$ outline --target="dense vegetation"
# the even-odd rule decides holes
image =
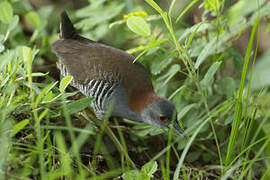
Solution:
[[[270,125],[269,116],[270,98],[269,94],[270,76],[270,54],[262,44],[269,44],[269,28],[270,2],[266,0],[189,0],[156,1],[150,0],[108,0],[70,1],[0,0],[0,175],[2,179],[166,179],[270,179]],[[66,9],[82,35],[96,41],[123,49],[132,54],[150,71],[156,92],[172,101],[177,109],[179,123],[184,127],[186,137],[180,136],[171,129],[167,130],[125,120],[107,117],[102,121],[97,120],[88,105],[92,99],[83,97],[78,91],[68,85],[72,77],[60,77],[56,64],[57,58],[51,51],[52,41],[58,37],[59,14]]]

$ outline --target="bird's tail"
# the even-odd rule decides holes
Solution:
[[[71,39],[78,40],[83,43],[95,43],[95,42],[89,39],[83,37],[79,35],[78,34],[72,23],[67,14],[66,11],[63,11],[61,14],[60,32],[60,38],[65,39]]]
[[[67,11],[63,11],[61,14],[60,32],[60,38],[67,39],[78,39],[78,35],[79,36],[76,31],[76,30],[73,25],[66,12]]]

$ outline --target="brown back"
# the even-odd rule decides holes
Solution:
[[[147,72],[141,64],[137,63],[133,63],[134,57],[121,50],[101,44],[97,43],[91,43],[81,42],[77,40],[69,39],[59,39],[53,43],[52,48],[59,58],[61,63],[65,66],[68,72],[73,76],[74,80],[84,84],[85,83],[93,79],[97,80],[114,81],[119,82],[122,86],[126,88],[129,96],[133,92],[149,92],[153,91],[153,88],[149,73]]]

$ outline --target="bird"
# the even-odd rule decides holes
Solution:
[[[143,65],[138,62],[133,62],[135,58],[131,55],[122,50],[100,43],[91,40],[79,35],[77,31],[65,11],[61,15],[60,29],[59,38],[52,43],[52,50],[59,59],[57,66],[63,76],[71,75],[73,78],[70,84],[87,97],[94,97],[94,100],[90,104],[98,119],[103,119],[112,102],[113,106],[110,117],[122,117],[134,121],[148,124],[159,127],[169,128],[170,123],[179,134],[184,134],[176,119],[172,125],[174,118],[176,118],[175,106],[166,99],[157,95],[154,90],[149,72],[145,69]]]

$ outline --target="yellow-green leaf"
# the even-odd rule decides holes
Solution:
[[[218,7],[219,2],[217,1],[219,0],[207,0],[206,2],[205,0],[204,8],[209,10],[210,11],[216,11]]]
[[[154,0],[146,0],[146,2],[150,5],[157,11],[161,14],[163,13],[163,11],[159,6]]]
[[[133,17],[128,18],[127,23],[128,28],[135,33],[142,36],[146,37],[150,35],[151,33],[150,28],[144,19],[140,17],[135,16],[131,16]]]
[[[14,136],[20,131],[27,125],[29,124],[29,119],[25,119],[21,121],[14,126],[10,135],[12,138]]]
[[[83,110],[87,107],[89,107],[91,103],[94,99],[95,98],[82,98],[84,99],[80,99],[76,101],[70,103],[66,105],[66,108],[69,109],[69,114],[73,114],[79,112]]]
[[[16,29],[14,28],[18,25],[19,21],[19,17],[20,16],[16,15],[12,18],[11,22],[8,27],[8,30],[11,31],[14,29]]]
[[[39,14],[33,11],[30,11],[30,12],[26,14],[26,18],[27,20],[34,28],[38,28],[40,25],[40,19]]]
[[[142,167],[142,171],[149,175],[151,178],[153,175],[157,170],[158,166],[156,161],[151,161],[147,163]]]
[[[49,93],[52,88],[58,83],[56,82],[54,83],[52,83],[46,86],[40,93],[36,99],[34,106],[36,109],[38,105],[42,99],[42,98],[48,96],[46,95],[51,96],[48,94],[52,94],[50,93]]]
[[[213,64],[211,66],[208,70],[204,77],[201,81],[200,83],[202,87],[202,89],[206,89],[211,86],[214,80],[214,76],[221,64],[220,60],[219,62],[216,62]]]
[[[12,21],[13,15],[13,9],[10,3],[6,1],[4,1],[0,3],[0,22],[1,20],[4,24],[8,24]]]
[[[28,73],[30,73],[27,75],[30,75],[31,71],[32,64],[33,60],[32,53],[32,49],[26,46],[18,46],[16,49],[17,53],[19,58],[22,59],[22,60],[26,66],[25,67]]]
[[[62,94],[64,92],[66,88],[69,84],[71,81],[73,77],[71,76],[67,76],[63,78],[60,83],[59,89]]]

